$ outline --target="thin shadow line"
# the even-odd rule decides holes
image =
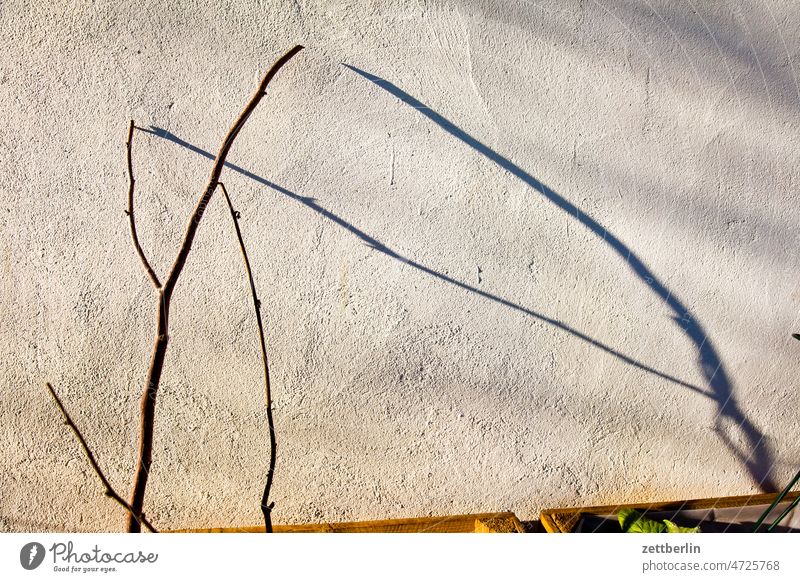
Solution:
[[[702,388],[655,369],[628,356],[593,338],[557,320],[519,305],[499,296],[495,295],[443,274],[403,256],[345,220],[317,204],[316,199],[299,195],[234,164],[225,162],[226,167],[276,191],[300,203],[333,222],[362,240],[367,246],[390,257],[436,278],[522,313],[540,321],[551,325],[639,369],[713,399],[714,394]],[[213,161],[214,155],[192,144],[185,141],[168,131],[151,125],[149,129],[139,128],[141,131],[152,134],[177,144]]]
[[[764,436],[739,408],[733,394],[732,387],[719,356],[707,335],[690,310],[678,300],[625,244],[593,218],[543,183],[500,154],[468,134],[444,117],[390,82],[342,62],[343,66],[388,92],[416,110],[454,137],[501,167],[541,194],[557,207],[581,223],[625,260],[636,276],[648,285],[674,313],[672,319],[696,347],[699,365],[712,391],[709,395],[717,404],[718,413],[715,419],[715,426],[719,434],[723,429],[720,422],[720,417],[727,417],[739,426],[747,438],[751,452],[747,454],[736,447],[730,437],[721,439],[746,468],[759,487],[766,491],[773,491],[777,489],[771,476],[772,460],[770,453],[764,442]]]

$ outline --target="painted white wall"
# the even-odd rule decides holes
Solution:
[[[308,47],[280,73],[237,141],[223,177],[240,211],[268,330],[279,444],[274,500],[276,523],[385,518],[505,510],[533,519],[543,507],[740,494],[758,491],[764,467],[775,486],[785,483],[798,467],[797,365],[800,346],[788,336],[798,327],[798,63],[800,11],[796,2],[471,1],[455,2],[138,2],[50,3],[10,0],[0,5],[0,230],[1,530],[120,530],[125,515],[107,498],[43,386],[53,381],[116,488],[127,496],[133,477],[140,397],[152,344],[155,298],[131,245],[126,216],[125,140],[128,120],[163,129],[196,148],[213,153],[272,60],[299,41]],[[268,452],[255,321],[235,238],[222,196],[214,196],[172,303],[171,338],[157,411],[156,447],[145,512],[161,528],[256,524]],[[139,236],[160,275],[166,272],[212,163],[200,154],[161,137],[137,133],[134,146]]]

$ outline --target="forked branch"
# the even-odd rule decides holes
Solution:
[[[157,331],[146,383],[141,400],[141,420],[139,452],[130,505],[133,510],[128,521],[128,532],[141,532],[140,525],[134,517],[142,511],[146,486],[150,471],[154,431],[155,405],[169,337],[168,330],[169,310],[172,294],[189,255],[194,238],[205,210],[219,182],[219,178],[224,167],[226,157],[240,131],[265,94],[268,84],[282,66],[304,47],[297,45],[289,51],[274,64],[261,81],[256,91],[231,127],[224,139],[214,162],[207,185],[197,203],[188,223],[182,243],[165,283],[158,289],[157,320]],[[268,409],[268,414],[271,420],[271,414]]]

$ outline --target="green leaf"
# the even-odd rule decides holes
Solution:
[[[628,530],[628,533],[664,533],[667,529],[665,524],[645,517],[642,517],[633,523]]]
[[[666,525],[667,533],[700,533],[700,527],[681,527],[669,520],[663,520]]]
[[[621,528],[623,532],[627,532],[633,522],[640,518],[642,516],[637,511],[631,508],[623,508],[618,513],[618,520]]]
[[[792,337],[798,340],[800,340],[800,334],[796,333],[795,333],[791,335],[793,336]]]
[[[630,508],[626,508],[619,511],[618,518],[622,531],[628,533],[664,533],[668,527],[664,524],[645,517],[636,510]]]

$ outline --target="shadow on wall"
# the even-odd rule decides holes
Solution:
[[[352,66],[343,64],[350,70],[375,84],[415,109],[452,136],[466,144],[522,181],[587,228],[627,262],[636,277],[643,281],[669,308],[673,313],[672,319],[695,346],[699,366],[711,391],[702,391],[716,402],[715,430],[725,444],[746,468],[758,486],[765,491],[776,491],[776,486],[771,475],[772,457],[763,435],[739,408],[721,359],[709,338],[690,310],[668,289],[624,243],[590,216],[515,164],[465,132],[448,120],[390,82]],[[739,448],[723,422],[724,418],[733,423],[745,434],[749,450]]]
[[[225,167],[272,189],[298,202],[333,222],[362,240],[367,246],[426,274],[522,313],[567,333],[639,369],[704,395],[711,397],[711,393],[702,388],[684,381],[646,365],[583,333],[555,319],[512,302],[502,297],[490,293],[441,273],[401,255],[365,232],[319,205],[314,198],[301,196],[232,163],[226,162]],[[215,159],[212,154],[185,141],[168,131],[151,125],[150,129],[139,128],[140,130],[157,136],[182,146],[211,160]]]
[[[562,322],[438,272],[399,254],[376,239],[318,204],[314,198],[301,196],[234,164],[227,162],[225,167],[285,195],[326,218],[356,236],[374,250],[435,278],[505,306],[554,327],[595,347],[627,364],[708,397],[716,402],[718,414],[715,419],[715,430],[725,444],[746,468],[757,485],[764,491],[775,491],[776,487],[771,476],[772,458],[763,435],[739,409],[720,358],[702,328],[690,312],[647,268],[621,241],[574,205],[504,157],[464,132],[452,123],[391,83],[374,75],[345,64],[348,69],[379,86],[419,112],[455,138],[465,143],[528,185],[585,226],[626,260],[637,277],[643,281],[660,297],[673,313],[673,321],[689,338],[696,347],[699,364],[710,389],[696,386],[642,363]],[[138,128],[143,131],[175,143],[209,159],[215,159],[212,154],[163,129],[151,125],[150,129]],[[723,422],[723,418],[737,425],[745,435],[750,450],[739,449]]]

